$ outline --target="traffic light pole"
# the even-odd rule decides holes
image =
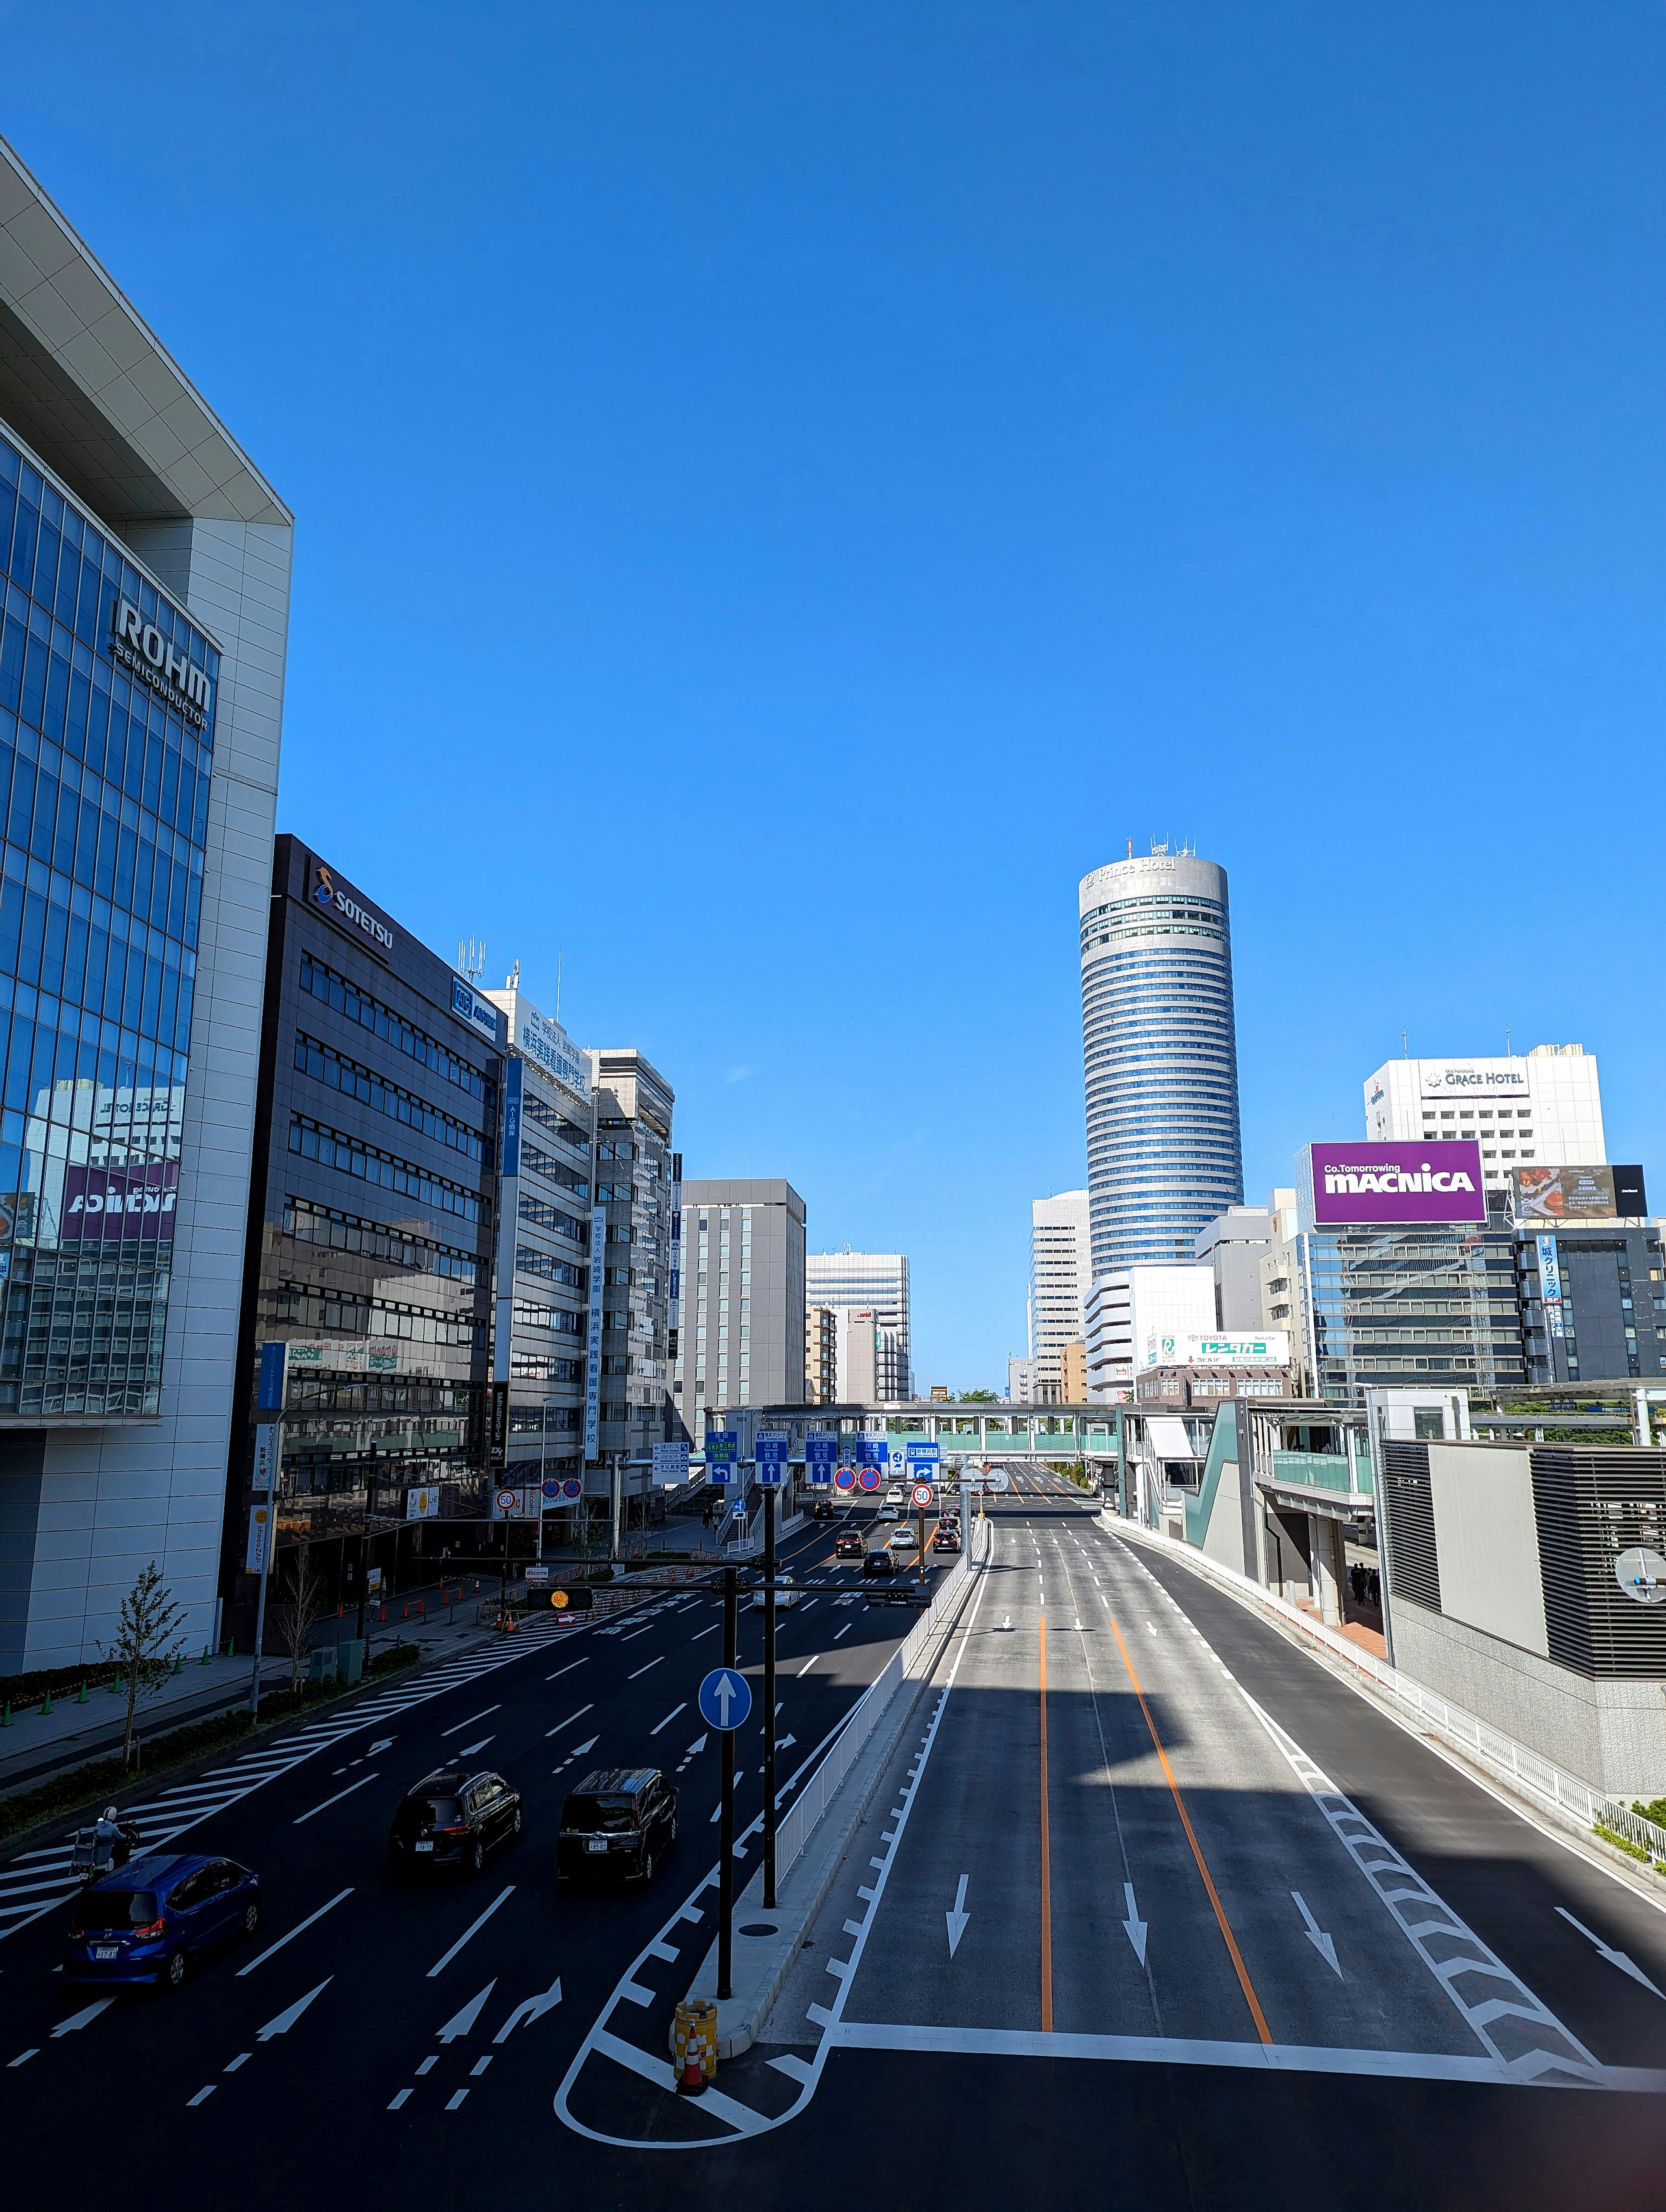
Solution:
[[[776,1907],[776,1863],[775,1741],[774,1735],[775,1705],[775,1488],[764,1488],[764,1631],[763,1678],[764,1727],[763,1776],[763,1906],[769,1910]]]
[[[720,1859],[718,1996],[723,2001],[732,1997],[732,1946],[733,1901],[733,1806],[735,1729],[727,1727],[721,1733]],[[737,1571],[732,1566],[724,1570],[723,1664],[733,1670],[738,1661],[738,1616]]]

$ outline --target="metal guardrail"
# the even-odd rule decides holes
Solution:
[[[902,1685],[935,1660],[933,1652],[927,1659],[927,1647],[951,1626],[965,1594],[974,1559],[970,1553],[960,1554],[932,1603],[854,1711],[848,1723],[779,1825],[776,1844],[778,1876],[784,1876],[799,1856]],[[982,1534],[984,1565],[990,1539],[988,1522],[975,1523],[972,1547],[976,1549]]]
[[[1587,1829],[1602,1827],[1626,1838],[1666,1874],[1666,1831],[1469,1712],[1426,1689],[1370,1651],[1305,1614],[1292,1603],[1195,1549],[1153,1534],[1135,1522],[1106,1510],[1102,1518],[1117,1532],[1134,1534],[1278,1617],[1371,1682],[1378,1694],[1524,1795]]]

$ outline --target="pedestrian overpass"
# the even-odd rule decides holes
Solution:
[[[704,1426],[737,1433],[740,1462],[752,1459],[752,1440],[758,1429],[787,1431],[790,1463],[803,1461],[805,1433],[835,1430],[849,1437],[862,1436],[889,1443],[894,1460],[905,1463],[909,1443],[935,1443],[943,1464],[1012,1459],[1066,1462],[1117,1459],[1122,1408],[1102,1404],[1049,1407],[954,1405],[930,1402],[712,1408],[704,1417]],[[703,1430],[692,1437],[693,1457],[702,1459]]]

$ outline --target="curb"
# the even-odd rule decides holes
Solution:
[[[718,2003],[717,2053],[720,2060],[734,2058],[751,2047],[793,1966],[806,1936],[824,1903],[921,1698],[931,1681],[977,1584],[969,1573],[952,1615],[944,1620],[935,1647],[919,1674],[896,1692],[886,1717],[877,1727],[815,1832],[825,1841],[807,1847],[779,1885],[779,1905],[769,1912],[762,1905],[763,1869],[760,1867],[736,1899],[731,1981],[736,1995]],[[714,1941],[689,1987],[688,1997],[717,2000],[717,1944]],[[739,1933],[739,1923],[754,1916],[772,1924],[770,1935],[751,1939]]]

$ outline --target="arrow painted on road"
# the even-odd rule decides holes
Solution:
[[[496,1983],[495,1978],[476,1996],[466,2004],[438,2032],[437,2039],[446,2045],[471,2032]]]
[[[114,2002],[112,1996],[94,2002],[58,2024],[51,2031],[54,2039],[84,2028]]]
[[[1134,1885],[1125,1882],[1124,1888],[1127,1917],[1122,1923],[1142,1968],[1146,1962],[1148,1925],[1139,1918]]]
[[[964,1874],[959,1878],[954,1908],[945,1912],[950,1956],[953,1957],[970,1917],[964,1909],[969,1876]]]
[[[699,1754],[706,1747],[708,1739],[707,1735],[703,1735],[688,1747],[686,1756],[691,1758]]]
[[[548,1991],[525,2000],[511,2013],[493,2039],[495,2044],[502,2044],[516,2027],[521,2023],[532,2024],[562,2002],[561,1981],[557,1977]]]
[[[1304,1933],[1339,1978],[1343,1978],[1331,1936],[1321,1930],[1311,1911],[1298,1892],[1291,1893],[1305,1924]]]
[[[599,1736],[593,1736],[584,1743],[575,1746],[569,1756],[576,1757],[587,1753],[593,1749],[599,1740]]]
[[[368,1747],[367,1755],[375,1755],[391,1747],[396,1740],[395,1738],[386,1738],[378,1740]]]
[[[794,1735],[790,1733],[783,1738],[775,1740],[775,1748],[779,1749],[789,1747],[797,1741]]]
[[[1554,1910],[1592,1943],[1598,1954],[1657,1996],[1666,1996],[1626,1954],[1607,1945],[1563,1907],[1559,1906]]]
[[[328,1977],[257,2032],[257,2039],[264,2043],[277,2035],[287,2033],[333,1977]]]

